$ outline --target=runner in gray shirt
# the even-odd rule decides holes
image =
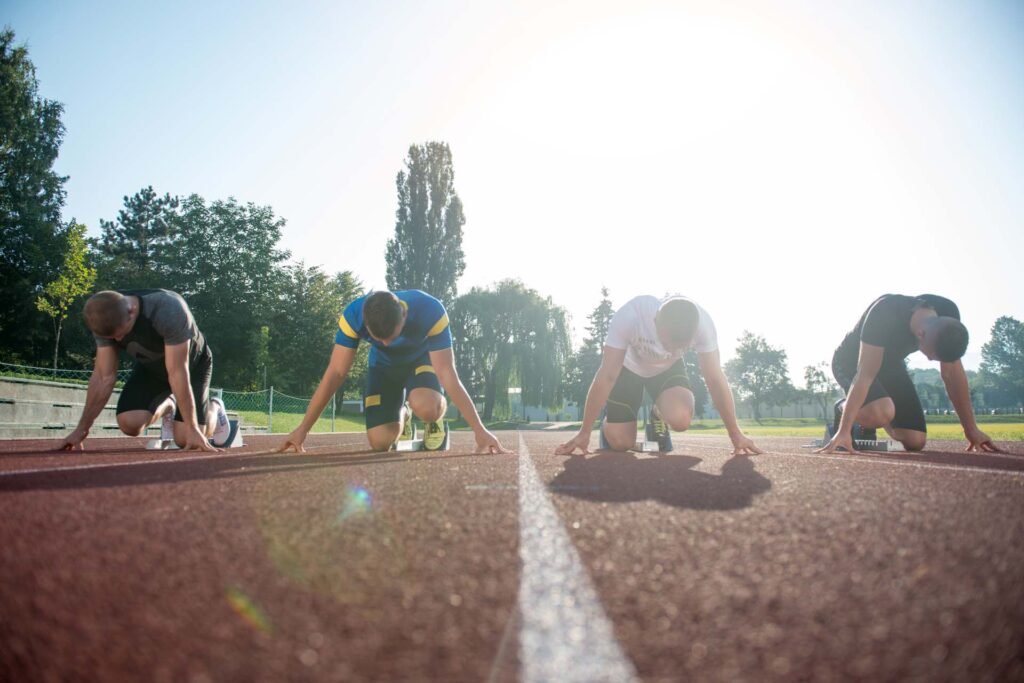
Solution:
[[[123,388],[117,406],[117,421],[121,431],[130,436],[139,436],[158,419],[174,410],[174,441],[182,448],[216,452],[209,440],[218,424],[218,410],[223,414],[223,408],[210,400],[209,387],[212,371],[212,354],[186,303],[178,293],[162,289],[102,291],[89,298],[83,311],[86,324],[94,335],[97,347],[94,370],[89,382],[85,406],[78,427],[62,442],[61,449],[80,450],[89,430],[109,399],[115,384],[120,351],[124,351],[137,361],[133,371]]]

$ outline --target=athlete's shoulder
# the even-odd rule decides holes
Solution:
[[[344,309],[338,320],[338,324],[340,332],[350,339],[358,340],[360,336],[359,331],[363,326],[363,305],[367,296],[366,294],[351,301]]]
[[[960,319],[960,313],[957,304],[949,298],[933,294],[921,294],[916,297],[917,300],[923,302],[924,305],[935,310],[938,315]]]
[[[426,310],[445,310],[442,302],[428,293],[421,290],[414,289],[395,291],[394,294],[398,297],[400,301],[404,301],[411,309],[416,308],[422,308]]]

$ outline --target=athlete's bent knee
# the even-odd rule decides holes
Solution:
[[[146,424],[130,419],[123,419],[119,416],[117,420],[118,426],[124,435],[135,437],[142,435]]]
[[[908,451],[919,451],[923,450],[926,444],[926,434],[913,433],[915,434],[906,435],[901,441],[904,447]]]

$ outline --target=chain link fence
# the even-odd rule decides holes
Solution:
[[[221,396],[228,411],[237,414],[243,425],[268,433],[288,434],[300,424],[312,399],[292,396],[271,388],[261,391],[245,392],[211,389],[212,394]],[[310,432],[363,431],[365,427],[361,415],[362,401],[341,401],[334,395]],[[81,386],[87,384],[93,370],[57,369],[36,367],[0,362],[0,377],[59,382]],[[131,369],[118,370],[118,381],[116,386],[120,387],[131,373]]]
[[[251,392],[222,391],[222,396],[227,410],[238,414],[243,424],[271,433],[288,433],[299,426],[312,399],[295,397],[276,390],[272,387],[266,390]],[[310,432],[360,431],[364,428],[362,422],[351,412],[353,404],[362,405],[359,401],[348,401],[340,402],[333,396]]]

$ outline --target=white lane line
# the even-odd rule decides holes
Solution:
[[[780,452],[774,453],[769,451],[760,456],[752,456],[750,457],[766,458],[782,456],[789,456],[814,459],[825,459],[851,463],[857,463],[928,469],[948,470],[971,473],[1007,475],[1012,476],[1024,476],[1024,470],[1007,470],[983,467],[977,467],[906,461],[891,460],[876,456],[852,455],[835,455],[810,453]],[[699,446],[706,449],[731,451],[731,448],[712,446]]]
[[[579,557],[542,485],[523,437],[519,434],[519,451],[520,557],[522,565],[518,607],[521,615],[520,650],[523,683],[592,681],[629,682],[638,681],[634,666],[615,639],[612,624],[606,615]]]

